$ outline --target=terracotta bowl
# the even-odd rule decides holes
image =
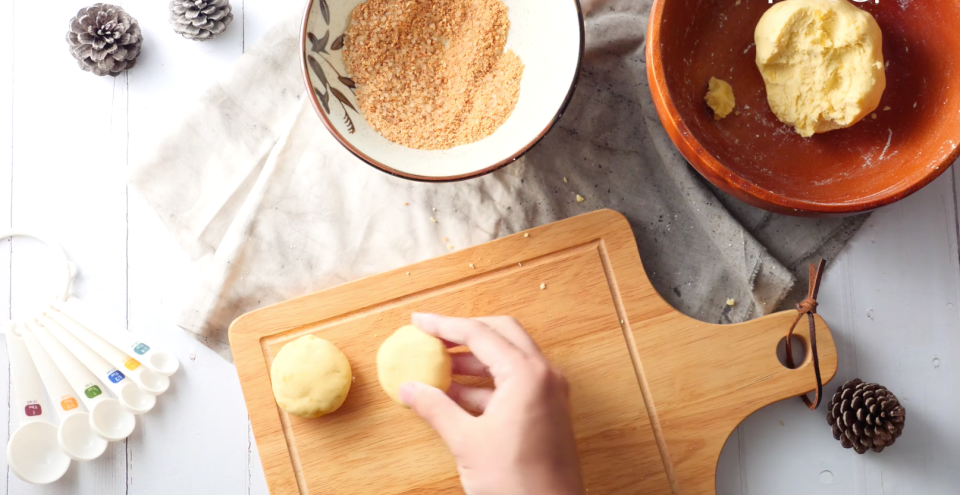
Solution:
[[[342,57],[343,38],[352,12],[363,0],[308,0],[303,20],[300,44],[302,71],[308,94],[323,123],[336,139],[361,160],[385,172],[408,179],[427,181],[449,181],[473,178],[493,171],[513,162],[540,140],[559,118],[573,94],[583,52],[583,20],[578,0],[504,0],[510,22],[505,49],[514,51],[524,64],[518,102],[510,117],[494,133],[479,141],[445,150],[421,150],[408,148],[388,140],[375,131],[364,118],[355,94],[354,84],[344,65]]]
[[[689,162],[708,180],[739,199],[770,211],[803,216],[840,215],[866,211],[894,202],[924,187],[946,169],[960,154],[960,1],[878,0],[854,4],[874,15],[883,32],[883,52],[887,67],[887,86],[875,119],[869,117],[850,128],[803,139],[774,116],[767,102],[763,81],[755,64],[754,27],[771,4],[763,0],[656,0],[650,16],[647,43],[648,76],[656,107],[670,137]],[[711,75],[728,81],[733,86],[740,115],[731,115],[717,123],[703,100]]]

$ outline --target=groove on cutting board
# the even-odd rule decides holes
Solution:
[[[379,313],[423,299],[457,291],[481,281],[504,276],[523,269],[531,269],[560,258],[579,253],[596,252],[600,245],[600,239],[593,239],[586,242],[523,261],[521,265],[495,266],[488,268],[480,267],[482,271],[472,276],[436,286],[394,299],[371,305],[335,317],[299,327],[287,331],[261,338],[259,342],[267,368],[271,368],[273,356],[269,347],[284,342],[288,342],[331,326],[339,325],[375,313]],[[309,495],[308,484],[305,477],[289,415],[278,408],[278,414],[280,419],[285,444],[289,453],[299,491],[303,495]]]
[[[628,345],[628,350],[633,365],[654,436],[660,453],[666,475],[670,485],[671,492],[676,495],[680,493],[679,486],[674,470],[652,396],[648,384],[644,375],[642,363],[635,342],[628,317],[623,307],[623,303],[613,270],[612,270],[605,243],[601,238],[597,246],[604,272],[618,316],[623,323],[621,327],[625,339]]]
[[[268,367],[272,364],[272,357],[269,351],[269,347],[280,342],[290,341],[305,335],[309,335],[325,327],[402,306],[423,298],[452,292],[459,290],[468,285],[517,272],[525,268],[535,268],[551,261],[556,258],[579,252],[593,251],[597,249],[601,241],[597,239],[592,240],[538,257],[523,261],[523,266],[512,265],[479,271],[476,275],[463,278],[446,284],[442,284],[376,304],[367,306],[335,317],[291,329],[287,331],[264,337],[259,342]]]
[[[297,485],[301,495],[308,495],[307,483],[304,477],[302,467],[295,442],[292,428],[290,424],[288,415],[282,411],[278,407],[279,415],[282,426],[284,442],[286,443],[292,463]]]

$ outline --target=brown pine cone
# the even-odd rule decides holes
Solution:
[[[169,5],[170,11],[170,21],[176,32],[189,39],[204,41],[214,38],[224,32],[233,19],[229,0],[171,0]]]
[[[902,434],[905,420],[905,408],[901,406],[897,397],[883,386],[873,383],[865,383],[858,379],[854,379],[839,387],[828,405],[827,421],[832,427],[833,435],[844,448],[853,448],[858,454],[864,454],[868,449],[879,453],[886,447],[894,444],[896,439]]]
[[[116,76],[125,70],[134,67],[141,48],[143,38],[137,21],[119,6],[99,3],[81,9],[71,21],[66,38],[71,49],[71,53],[78,62],[80,68],[100,76]]]

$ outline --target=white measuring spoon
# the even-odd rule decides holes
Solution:
[[[67,349],[44,326],[37,324],[27,325],[65,377],[67,381],[89,410],[89,425],[99,436],[108,441],[119,441],[128,437],[135,428],[136,418],[118,400],[110,397],[105,392],[105,386]]]
[[[67,455],[78,461],[89,461],[97,458],[105,452],[108,442],[95,433],[91,426],[89,416],[65,378],[32,332],[28,322],[27,327],[22,333],[22,337],[50,398],[54,403],[54,408],[60,419],[57,438],[60,446]]]
[[[13,473],[24,481],[36,484],[48,484],[60,479],[67,471],[71,461],[58,444],[58,428],[47,420],[49,413],[44,410],[43,390],[40,377],[29,355],[23,339],[16,334],[16,326],[7,331],[6,339],[10,363],[11,380],[17,408],[20,414],[20,425],[11,435],[6,449],[7,463]]]
[[[170,384],[169,378],[155,373],[135,359],[126,355],[123,351],[119,350],[101,337],[66,315],[51,307],[46,310],[47,315],[69,331],[81,341],[100,355],[113,366],[121,370],[144,390],[154,395],[159,395],[166,391]]]
[[[144,414],[154,407],[156,400],[155,396],[140,389],[138,385],[123,374],[57,322],[44,315],[39,318],[41,325],[45,328],[68,349],[73,353],[76,358],[96,376],[100,376],[106,378],[103,382],[119,400],[126,409],[135,414]]]
[[[175,356],[168,352],[162,351],[147,343],[131,332],[113,323],[100,318],[81,300],[71,295],[67,301],[54,303],[55,308],[131,356],[139,356],[139,360],[157,374],[163,376],[169,376],[175,373],[179,367],[179,362]]]

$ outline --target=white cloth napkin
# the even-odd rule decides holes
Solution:
[[[305,96],[298,60],[299,14],[278,25],[242,57],[231,74],[209,90],[182,124],[159,141],[156,151],[133,171],[129,183],[155,209],[183,247],[203,268],[202,281],[191,304],[183,311],[179,324],[229,360],[227,326],[240,314],[276,302],[433,257],[534,226],[604,207],[618,210],[630,218],[647,273],[662,296],[685,314],[710,322],[737,322],[771,311],[785,299],[808,259],[835,254],[862,223],[863,218],[807,220],[774,215],[739,203],[709,188],[682,158],[668,138],[653,107],[645,73],[644,36],[651,0],[595,0],[586,2],[586,53],[576,94],[558,125],[524,158],[502,170],[479,179],[449,184],[423,184],[391,177],[364,164],[343,149],[324,128]],[[575,202],[578,193],[587,201]]]

